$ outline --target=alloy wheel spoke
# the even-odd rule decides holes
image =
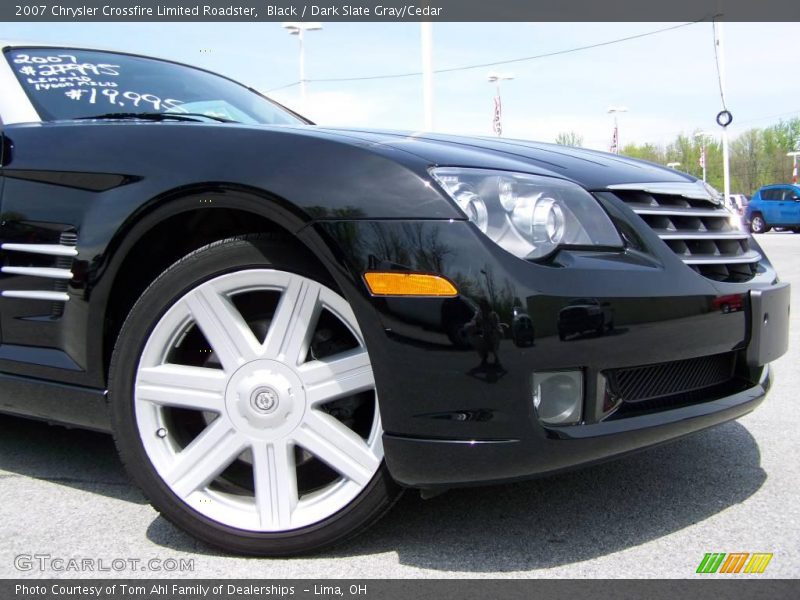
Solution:
[[[219,417],[208,426],[183,450],[178,454],[172,467],[163,478],[180,497],[185,497],[207,484],[230,464],[242,451],[246,445],[246,440],[230,424],[226,419]]]
[[[196,322],[219,359],[225,372],[231,372],[246,362],[257,358],[260,353],[260,345],[242,316],[229,299],[219,294],[212,285],[202,285],[185,297],[184,301]]]
[[[227,379],[222,370],[174,364],[164,364],[159,366],[139,368],[135,386],[136,398],[163,406],[219,412],[223,409],[223,395]]]
[[[319,298],[320,286],[314,281],[299,277],[293,277],[281,297],[264,344],[264,353],[265,357],[281,361],[292,367],[296,366],[301,362],[308,350],[320,310]]]
[[[137,419],[141,440],[160,478],[173,493],[209,519],[248,531],[287,532],[318,523],[349,505],[372,479],[383,460],[380,422],[372,367],[355,318],[347,302],[322,284],[293,273],[271,269],[243,269],[200,282],[164,314],[151,333],[139,361],[134,386]],[[365,400],[375,408],[368,441],[322,409],[325,403],[365,391],[374,392]],[[320,359],[307,359],[320,316],[326,310],[347,329],[361,346]],[[252,331],[238,305],[251,307],[250,297],[240,303],[237,298],[263,290],[282,293],[264,338]],[[188,323],[197,327],[209,346],[220,365],[206,366],[170,363],[177,345],[197,342],[186,335]],[[213,484],[224,474],[240,474],[237,458],[252,469],[252,496],[232,498],[230,488]],[[336,472],[323,481],[298,479],[301,472],[295,459],[301,448],[306,458],[309,453]],[[277,393],[277,406],[267,408],[257,403],[262,386]],[[208,423],[187,445],[185,436],[198,422],[199,415]]]
[[[272,528],[287,529],[291,526],[291,515],[298,501],[297,481],[293,447],[282,440],[274,443],[257,442],[252,445],[254,483],[255,487],[255,504],[262,529]]]
[[[299,368],[298,372],[304,384],[308,401],[312,406],[374,388],[375,384],[369,356],[364,348],[359,348],[320,360],[310,361]]]
[[[380,460],[373,452],[364,440],[338,420],[324,412],[316,410],[308,410],[301,425],[294,433],[295,439],[298,444],[316,456],[342,475],[361,486],[366,485],[378,467]]]

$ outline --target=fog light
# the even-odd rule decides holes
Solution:
[[[579,423],[582,415],[583,387],[583,373],[579,370],[567,371],[539,372],[533,374],[533,401],[538,417],[543,423],[551,425],[566,425]]]

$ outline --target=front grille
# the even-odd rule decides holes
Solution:
[[[606,373],[609,386],[613,393],[625,402],[639,402],[659,397],[670,396],[713,386],[726,381],[732,378],[735,364],[735,352],[649,365],[611,370]]]
[[[748,281],[755,275],[758,263],[761,259],[760,253],[750,247],[750,235],[732,224],[730,219],[731,214],[720,205],[697,191],[697,187],[692,185],[689,192],[682,192],[680,186],[673,185],[662,192],[656,188],[646,189],[625,189],[633,186],[612,186],[615,195],[622,200],[651,227],[654,231],[686,264],[705,277],[718,281],[741,282]]]
[[[736,352],[721,354],[656,364],[610,370],[605,372],[608,391],[620,405],[613,417],[631,416],[700,402],[718,397],[713,391],[724,387],[735,379]]]

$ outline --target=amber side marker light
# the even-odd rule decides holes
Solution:
[[[364,279],[373,296],[404,296],[427,297],[454,297],[458,295],[458,290],[449,280],[441,276],[428,274],[395,272],[365,272]]]

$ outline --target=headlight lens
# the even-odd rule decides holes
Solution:
[[[575,184],[555,178],[480,169],[444,167],[432,169],[431,174],[478,228],[506,250],[521,258],[534,259],[546,256],[560,246],[588,246],[621,247],[623,242],[608,216],[590,194]]]

